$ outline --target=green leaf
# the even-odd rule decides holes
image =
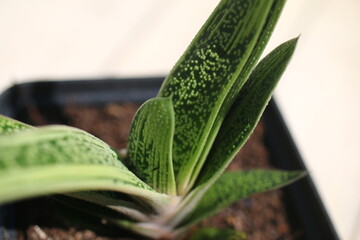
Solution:
[[[3,135],[11,134],[20,131],[33,128],[32,126],[28,125],[13,119],[7,117],[0,114],[0,136]]]
[[[247,239],[245,233],[231,229],[221,229],[209,227],[205,227],[198,230],[194,233],[189,236],[188,240],[220,240],[218,239],[225,240],[243,240]]]
[[[285,3],[285,0],[276,0],[273,4],[268,15],[268,17],[254,49],[251,54],[244,67],[234,84],[227,95],[215,120],[214,125],[209,135],[209,137],[203,150],[199,160],[197,163],[189,184],[187,189],[191,189],[197,179],[198,175],[202,168],[203,164],[206,159],[215,139],[219,129],[224,119],[233,103],[243,86],[245,81],[247,80],[254,67],[261,55],[274,29]]]
[[[221,128],[214,144],[199,176],[199,179],[196,184],[196,188],[192,190],[185,200],[183,206],[180,207],[172,224],[175,225],[191,211],[208,189],[221,174],[248,138],[258,122],[262,114],[281,75],[285,69],[288,63],[296,45],[296,38],[282,44],[274,50],[260,62],[253,72],[246,84],[242,89],[238,97],[230,110]]]
[[[209,189],[202,198],[192,213],[188,215],[181,225],[188,225],[210,216],[218,212],[239,199],[247,197],[250,195],[272,189],[281,187],[291,183],[304,176],[304,172],[296,171],[263,170],[248,170],[250,171],[228,172],[224,173]]]
[[[64,126],[47,126],[49,127],[36,128],[7,135],[0,136],[0,203],[48,194],[92,190],[105,190],[121,192],[143,199],[160,211],[164,208],[164,204],[168,202],[168,197],[162,194],[155,192],[151,187],[144,183],[125,167],[118,158],[117,154],[105,143],[93,136],[81,130]]]
[[[262,115],[281,76],[285,70],[294,52],[297,42],[297,37],[282,44],[265,57],[257,66],[247,82],[240,92],[237,98],[229,112],[221,127],[211,150],[200,174],[197,185],[204,184],[212,179],[216,179],[225,169],[249,137],[256,126]]]
[[[211,145],[211,139],[216,133],[223,117],[218,117],[220,110],[227,107],[223,106],[224,102],[231,104],[233,100],[227,98],[236,94],[230,94],[234,86],[242,86],[247,78],[238,78],[248,60],[254,61],[254,50],[259,51],[259,37],[264,30],[265,23],[269,22],[268,17],[273,5],[273,1],[251,0],[225,0],[220,2],[218,6],[173,69],[163,84],[158,96],[172,96],[174,107],[176,125],[173,152],[173,157],[176,180],[178,185],[178,193],[182,195],[188,192],[195,169],[199,170]]]
[[[128,146],[128,161],[129,165],[134,172],[138,176],[144,181],[158,191],[172,195],[176,195],[176,187],[172,161],[172,150],[174,131],[174,112],[171,98],[156,98],[149,100],[140,107],[133,120],[130,132]]]

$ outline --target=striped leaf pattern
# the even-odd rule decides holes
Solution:
[[[215,179],[221,174],[237,153],[249,137],[256,126],[271,97],[274,90],[289,62],[294,52],[297,42],[297,37],[282,44],[265,57],[257,66],[253,72],[245,85],[241,90],[236,100],[229,111],[221,127],[205,164],[202,169],[198,182],[199,185],[209,182],[211,178]]]
[[[280,187],[290,183],[303,176],[303,172],[291,172],[272,170],[254,170],[224,173],[225,169],[248,138],[258,122],[281,76],[293,54],[298,39],[293,39],[282,44],[269,54],[255,67],[276,24],[286,0],[221,0],[216,8],[163,83],[157,97],[147,101],[138,110],[133,120],[128,141],[127,156],[123,159],[103,141],[79,129],[60,125],[36,128],[0,115],[0,204],[22,199],[51,194],[67,216],[72,216],[75,222],[87,224],[106,232],[121,227],[150,238],[159,239],[174,239],[180,235],[191,225],[221,210],[238,199],[263,191]],[[242,239],[245,235],[231,230],[219,230],[208,228],[194,235],[192,239]],[[104,218],[110,225],[96,225]],[[75,215],[65,207],[73,208]]]
[[[177,225],[181,219],[187,215],[211,186],[220,176],[242,146],[248,138],[258,122],[271,96],[273,91],[286,67],[294,51],[298,39],[294,39],[282,44],[274,50],[260,62],[241,91],[223,123],[218,135],[206,161],[200,173],[199,178],[195,185],[195,189],[190,192],[185,199],[182,206],[178,210],[177,215],[171,222],[172,225]]]
[[[163,84],[158,96],[172,96],[175,114],[175,132],[173,152],[174,169],[178,188],[178,193],[182,195],[189,191],[193,175],[200,169],[211,146],[211,142],[217,131],[224,116],[217,116],[222,108],[229,109],[224,104],[230,105],[234,101],[227,96],[235,97],[233,86],[241,87],[246,82],[246,77],[238,78],[249,60],[254,64],[259,54],[252,51],[261,51],[263,42],[267,38],[272,26],[278,15],[271,19],[267,16],[283,6],[283,1],[274,1],[251,0],[236,1],[226,0],[220,2],[218,6],[173,69]],[[260,36],[264,37],[259,41]],[[251,64],[246,68],[250,69]],[[266,23],[270,24],[266,28]]]
[[[175,122],[172,102],[171,98],[154,98],[143,104],[137,112],[133,120],[132,127],[130,131],[128,147],[128,162],[132,169],[138,176],[155,189],[160,192],[169,194],[170,195],[176,195],[176,187],[172,162],[172,149],[174,133],[174,128]]]
[[[0,203],[35,196],[63,192],[69,192],[91,190],[108,190],[121,192],[133,195],[143,199],[151,204],[156,204],[156,208],[162,208],[162,203],[167,202],[168,196],[156,192],[149,186],[139,179],[121,163],[116,153],[105,143],[93,136],[81,130],[64,126],[47,126],[0,136],[0,187],[1,191],[0,198]]]
[[[286,0],[276,0],[273,4],[268,15],[268,17],[257,42],[256,45],[234,84],[231,88],[222,104],[213,126],[211,130],[205,146],[202,151],[200,158],[197,162],[187,187],[188,190],[192,188],[194,184],[198,177],[199,172],[200,172],[210,150],[212,146],[217,133],[224,119],[237,96],[241,90],[245,82],[248,78],[264,49],[269,39],[284,6]]]
[[[194,209],[181,224],[182,225],[194,224],[204,218],[212,215],[223,209],[239,199],[247,197],[252,194],[278,188],[295,181],[305,175],[305,172],[293,171],[263,170],[248,170],[250,171],[228,172],[223,174],[210,188],[202,198],[201,200]]]

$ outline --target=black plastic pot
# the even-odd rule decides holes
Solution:
[[[29,121],[26,110],[34,106],[40,111],[52,112],[48,119],[61,119],[62,117],[60,109],[70,102],[79,105],[103,105],[110,102],[120,103],[125,102],[132,102],[141,103],[150,98],[155,96],[163,79],[161,76],[152,78],[112,79],[62,81],[50,82],[46,81],[20,84],[12,87],[0,95],[0,113],[25,122]],[[338,239],[337,235],[310,176],[303,179],[289,186],[284,188],[285,202],[293,226],[297,229],[301,229],[301,239],[318,240],[327,240]],[[306,170],[305,165],[298,152],[274,101],[271,101],[264,115],[265,127],[265,140],[271,155],[272,162],[275,167],[288,170]],[[14,222],[14,206],[10,204],[0,208],[0,239],[15,239]]]

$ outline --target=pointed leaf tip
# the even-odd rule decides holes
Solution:
[[[289,62],[294,52],[298,38],[294,38],[282,44],[271,52],[258,64],[241,90],[232,106],[228,112],[216,138],[211,150],[201,171],[196,183],[197,186],[207,182],[211,179],[216,179],[225,169],[246,141],[256,126],[271,97],[274,90]]]
[[[250,171],[227,172],[222,175],[209,189],[202,198],[195,209],[181,224],[185,226],[195,223],[218,212],[239,199],[247,197],[253,194],[265,191],[282,187],[291,183],[305,176],[307,172],[299,171],[264,170],[248,170]]]

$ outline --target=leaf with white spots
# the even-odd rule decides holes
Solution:
[[[297,42],[297,37],[284,43],[279,46],[263,59],[257,66],[240,92],[237,98],[228,113],[220,129],[212,148],[200,173],[197,185],[206,184],[211,183],[212,179],[216,179],[225,169],[249,137],[259,121],[270,99],[275,88],[287,66],[294,52]]]
[[[128,146],[128,157],[127,161],[131,169],[144,181],[158,191],[172,195],[176,195],[176,187],[172,163],[172,150],[174,130],[174,112],[171,98],[153,98],[142,105],[137,112],[133,120],[130,132]]]
[[[186,219],[180,224],[184,226],[195,223],[220,211],[239,199],[247,197],[253,194],[281,187],[291,183],[304,176],[305,172],[295,171],[263,170],[248,170],[250,171],[228,172],[224,173],[209,189],[199,202],[191,213],[187,215]]]
[[[174,170],[178,188],[178,193],[182,195],[189,191],[193,182],[193,176],[198,174],[224,117],[241,86],[246,82],[247,76],[256,62],[266,42],[276,20],[283,5],[283,1],[241,0],[223,0],[219,4],[164,82],[158,96],[172,96],[175,114],[175,133],[173,151]]]
[[[213,146],[205,163],[193,190],[187,196],[173,221],[172,225],[175,225],[185,217],[200,200],[206,192],[211,186],[220,176],[242,146],[248,138],[258,122],[270,98],[275,87],[286,67],[294,51],[298,39],[293,39],[281,45],[273,51],[260,62],[241,91],[238,97],[229,112],[221,128]]]
[[[285,3],[285,0],[276,0],[273,4],[268,15],[268,17],[254,49],[251,54],[242,70],[234,84],[228,93],[215,120],[215,121],[211,130],[205,146],[199,159],[196,165],[188,185],[188,189],[191,189],[196,181],[205,161],[210,150],[216,137],[216,135],[223,121],[237,96],[243,87],[244,82],[246,81],[253,70],[255,65],[259,59],[274,29]]]
[[[168,197],[162,194],[156,192],[149,186],[139,179],[122,164],[117,155],[108,145],[95,137],[81,130],[64,126],[49,126],[47,127],[35,128],[25,131],[21,131],[13,134],[0,136],[0,203],[55,193],[62,193],[91,190],[104,190],[122,192],[142,199],[159,210],[163,208],[163,203],[168,202]]]

